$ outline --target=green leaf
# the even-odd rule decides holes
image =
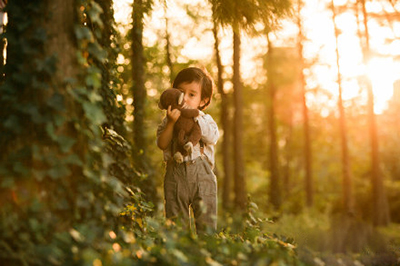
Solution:
[[[99,89],[101,86],[101,71],[96,67],[91,67],[88,69],[88,73],[85,80],[87,86],[91,86],[95,88],[95,89]]]
[[[57,136],[57,141],[59,145],[62,152],[67,153],[75,143],[76,141],[75,139],[64,135],[59,135],[61,136]]]
[[[61,112],[65,110],[64,96],[61,94],[56,92],[56,94],[55,92],[49,100],[48,98],[47,105],[53,108],[54,110],[59,111]]]
[[[81,51],[77,51],[77,54],[76,52],[78,63],[81,65],[86,65],[88,64],[87,60],[83,55]]]
[[[46,175],[46,171],[44,170],[37,170],[33,169],[32,171],[33,175],[37,181],[43,181]]]
[[[101,107],[92,103],[88,102],[84,102],[83,104],[83,108],[85,112],[86,117],[93,123],[97,125],[99,125],[106,121],[106,118],[103,111]]]
[[[14,132],[18,134],[20,134],[22,132],[22,128],[20,124],[19,118],[15,115],[11,115],[3,122],[3,126],[6,128],[10,129]]]
[[[90,101],[94,103],[96,102],[100,102],[104,99],[95,91],[91,91],[89,92],[88,93],[88,97]]]
[[[62,164],[57,164],[59,165],[56,165],[47,172],[49,176],[53,179],[57,179],[68,176],[72,173],[71,172],[69,168]]]
[[[97,23],[102,29],[103,25],[103,22],[100,17],[100,16],[103,12],[103,10],[100,5],[93,1],[92,3],[91,1],[91,6],[87,13],[88,13],[89,16],[92,22],[93,23]]]
[[[47,123],[46,126],[46,131],[49,137],[54,141],[57,139],[57,135],[55,133],[55,129],[53,124],[51,123]]]
[[[54,121],[55,125],[55,126],[59,127],[63,125],[66,119],[65,116],[57,114],[53,116]]]
[[[30,170],[26,167],[25,166],[22,162],[17,161],[13,163],[13,169],[15,172],[24,176],[28,175],[29,171]]]
[[[37,124],[44,122],[44,118],[40,113],[38,107],[32,104],[28,104],[24,106],[21,109],[23,112],[31,116],[33,122]]]
[[[75,27],[75,33],[78,40],[87,40],[91,42],[95,41],[94,40],[94,37],[92,33],[89,28],[85,27]]]
[[[82,166],[83,164],[81,160],[77,154],[70,154],[69,156],[64,159],[64,162],[68,164]]]
[[[98,60],[101,62],[104,62],[107,58],[107,51],[104,49],[96,42],[97,43],[90,43],[88,46],[88,52]]]

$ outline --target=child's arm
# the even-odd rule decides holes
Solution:
[[[162,150],[163,150],[167,149],[172,139],[174,126],[176,122],[180,116],[180,111],[177,109],[171,110],[171,106],[169,106],[167,110],[167,123],[164,130],[161,132],[157,139],[157,146]]]
[[[207,144],[211,144],[214,145],[217,143],[219,136],[218,126],[211,116],[207,114],[208,115],[202,115],[197,118],[197,120],[202,132],[202,141]]]

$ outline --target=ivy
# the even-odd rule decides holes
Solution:
[[[9,22],[6,30],[2,37],[7,39],[7,62],[3,69],[5,76],[4,80],[0,85],[0,129],[2,133],[0,143],[5,150],[0,156],[1,194],[7,198],[1,211],[0,229],[7,233],[0,238],[0,243],[6,252],[0,251],[0,259],[11,264],[69,264],[86,257],[90,250],[79,245],[88,245],[88,241],[102,242],[105,228],[115,227],[114,217],[120,212],[125,198],[129,198],[117,168],[123,169],[126,173],[126,180],[131,180],[138,175],[131,170],[130,161],[125,165],[114,158],[107,145],[112,145],[102,140],[101,124],[118,125],[121,129],[123,122],[122,112],[108,112],[112,115],[104,115],[109,109],[117,110],[115,96],[115,92],[110,93],[118,83],[112,77],[113,68],[103,66],[112,63],[117,53],[104,44],[103,38],[110,40],[110,32],[104,33],[105,26],[113,24],[105,20],[102,4],[108,2],[84,0],[77,2],[74,27],[77,66],[76,76],[63,76],[60,81],[60,59],[58,54],[50,54],[46,48],[51,36],[48,32],[48,20],[52,15],[43,1],[27,1],[17,0],[8,2],[6,10],[9,14]],[[70,248],[78,245],[78,251]],[[112,14],[106,18],[112,21]]]

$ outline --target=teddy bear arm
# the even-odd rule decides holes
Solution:
[[[188,138],[188,142],[192,142],[193,146],[197,145],[201,138],[201,129],[198,123],[194,123],[193,127],[190,134]]]
[[[185,134],[186,136],[186,131],[182,128],[180,129],[179,129],[177,137],[179,147],[180,146],[184,146],[182,145],[186,144],[185,138],[186,140]]]
[[[198,116],[199,114],[199,110],[197,109],[182,109],[181,111],[181,115],[187,118],[193,118]]]

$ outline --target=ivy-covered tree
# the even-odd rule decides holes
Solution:
[[[111,84],[111,78],[107,78],[107,69],[98,67],[113,59],[105,43],[100,41],[108,24],[104,10],[111,8],[111,1],[79,0],[28,1],[16,0],[8,2],[5,10],[8,15],[8,23],[3,37],[7,39],[7,61],[4,67],[4,80],[0,86],[0,143],[2,150],[0,157],[0,195],[1,199],[0,224],[2,248],[0,254],[0,259],[4,265],[27,264],[49,265],[54,264],[72,264],[81,261],[85,252],[96,252],[104,239],[104,232],[115,227],[115,220],[128,194],[116,176],[109,173],[108,167],[114,160],[106,151],[100,126],[107,121],[103,100],[113,102],[112,96],[101,94],[102,86]],[[112,124],[118,125],[117,118]]]

